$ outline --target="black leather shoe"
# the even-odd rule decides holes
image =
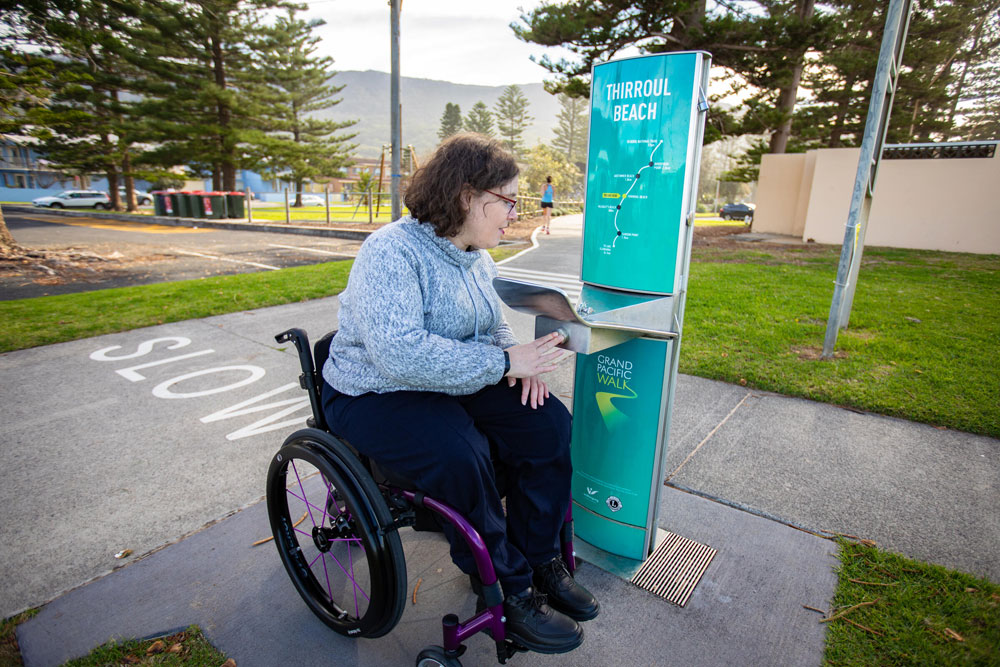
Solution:
[[[507,637],[514,642],[528,649],[541,653],[551,654],[568,652],[578,647],[583,642],[583,630],[576,621],[557,611],[546,603],[545,596],[536,592],[533,588],[529,587],[519,594],[509,596],[504,600],[505,626]]]
[[[600,607],[595,597],[584,587],[575,581],[562,558],[558,556],[552,560],[534,568],[533,582],[536,589],[547,596],[550,605],[576,621],[584,621],[592,619],[598,615]]]

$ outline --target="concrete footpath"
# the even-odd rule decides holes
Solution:
[[[402,621],[390,635],[376,640],[352,640],[333,633],[312,616],[292,587],[272,545],[250,546],[270,533],[261,494],[268,460],[305,416],[294,349],[274,344],[273,333],[299,325],[315,337],[336,326],[336,297],[140,330],[0,355],[0,397],[8,419],[0,426],[3,503],[0,592],[3,616],[46,602],[39,614],[19,627],[18,638],[27,667],[61,664],[114,637],[149,637],[194,623],[239,665],[406,665],[427,645],[441,643],[440,616],[451,611],[468,616],[475,605],[465,579],[452,564],[441,536],[403,531],[410,591],[422,579],[415,604],[409,594]],[[800,528],[841,532],[872,539],[887,549],[1000,581],[1000,516],[1000,441],[686,376],[679,377],[659,526],[719,551],[685,608],[676,607],[586,563],[577,576],[602,599],[602,615],[587,624],[584,647],[564,656],[520,655],[511,664],[819,665],[827,626],[801,605],[827,609],[836,583],[835,544]],[[553,233],[501,269],[545,274],[569,288],[578,272],[580,230],[577,216],[553,220]],[[465,665],[496,664],[491,641],[477,635],[462,660]],[[568,362],[551,377],[552,392],[571,405],[574,371]],[[532,318],[507,312],[521,340],[531,338]],[[115,553],[126,547],[146,556],[112,571]]]

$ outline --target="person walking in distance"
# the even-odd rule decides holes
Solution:
[[[545,185],[543,186],[541,200],[541,206],[543,214],[543,229],[545,234],[551,233],[549,228],[554,198],[554,189],[552,185],[552,176],[547,176]]]

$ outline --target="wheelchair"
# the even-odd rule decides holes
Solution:
[[[301,364],[300,386],[308,392],[312,413],[306,427],[290,435],[272,459],[267,474],[266,503],[273,537],[283,564],[293,584],[308,607],[323,623],[344,636],[375,638],[388,634],[403,614],[408,587],[404,555],[399,535],[399,529],[440,530],[438,522],[449,521],[469,545],[477,566],[486,607],[462,623],[455,613],[444,615],[442,622],[443,643],[424,648],[416,658],[417,667],[462,667],[459,659],[466,649],[464,642],[479,632],[487,632],[495,643],[498,662],[503,665],[518,652],[529,650],[506,638],[502,591],[484,540],[466,519],[448,505],[425,495],[406,479],[380,467],[330,431],[323,414],[321,396],[321,369],[336,331],[324,335],[311,351],[307,332],[295,327],[274,336],[279,343],[294,343]],[[561,533],[561,551],[570,573],[574,573],[572,509],[568,509]],[[498,488],[503,488],[498,470]]]

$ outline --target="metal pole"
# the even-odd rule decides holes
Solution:
[[[284,202],[285,210],[286,224],[290,225],[291,220],[290,219],[289,196],[289,192],[287,186],[284,189]]]
[[[401,0],[390,0],[391,10],[391,89],[390,100],[392,153],[391,158],[391,212],[393,220],[399,219],[402,214],[400,193],[401,169],[401,115],[400,92],[400,50],[399,45]]]
[[[251,206],[252,198],[251,191],[249,187],[247,187],[245,196],[246,202],[246,211],[249,224],[253,222],[252,208]]]
[[[856,176],[824,342],[822,358],[832,358],[839,329],[847,327],[860,266],[869,214],[880,160],[899,72],[901,59],[910,16],[911,0],[891,0],[886,17],[886,21],[861,148]]]
[[[379,169],[379,174],[378,185],[376,189],[378,193],[382,193],[384,185],[384,171],[385,145],[383,145],[380,158]],[[376,216],[380,215],[381,194],[376,201]],[[399,218],[393,214],[393,220],[397,219]]]
[[[325,199],[326,225],[331,225],[330,204],[330,186],[328,182],[324,187]]]

